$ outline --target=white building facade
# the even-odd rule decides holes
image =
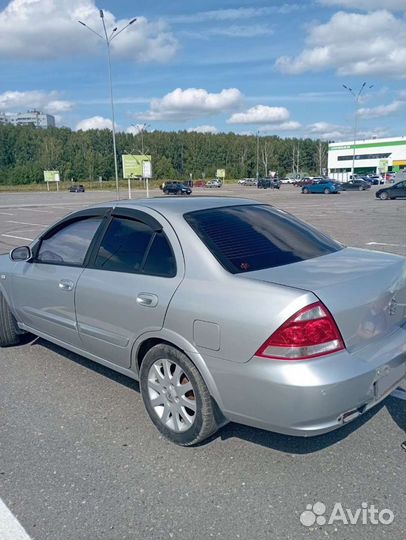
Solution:
[[[390,137],[388,138],[370,139],[355,141],[345,142],[329,143],[328,152],[328,175],[337,180],[346,180],[351,173],[353,160],[354,157],[354,173],[362,175],[365,174],[377,174],[387,172],[397,172],[406,168],[406,137]]]
[[[55,127],[55,117],[52,115],[44,113],[34,110],[23,113],[0,113],[0,123],[5,124],[10,124],[23,126],[30,125],[41,128]]]

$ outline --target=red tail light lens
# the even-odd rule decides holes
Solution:
[[[272,335],[260,348],[255,355],[266,358],[273,358],[287,360],[301,360],[320,356],[338,351],[344,349],[344,344],[338,328],[332,316],[321,302],[317,302],[302,309],[292,316],[281,326]]]

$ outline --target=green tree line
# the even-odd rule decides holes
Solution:
[[[255,135],[239,135],[231,133],[207,134],[186,131],[166,132],[157,130],[143,133],[144,152],[152,155],[153,174],[156,179],[186,179],[192,174],[194,179],[214,177],[218,168],[226,168],[226,178],[256,177],[257,157],[260,176],[266,175],[268,171],[277,171],[280,177],[293,172],[304,171],[318,175],[326,165],[327,148],[326,143],[310,139],[282,138],[275,136],[260,136],[258,147]],[[110,130],[73,131],[64,127],[60,128],[38,129],[27,126],[0,125],[0,184],[19,184],[43,182],[43,170],[59,170],[62,180],[95,180],[101,177],[105,180],[114,178],[114,166],[112,154],[112,139]],[[141,154],[141,135],[118,133],[116,138],[120,177],[122,175],[120,154]]]

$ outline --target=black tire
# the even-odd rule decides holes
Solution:
[[[388,200],[389,198],[388,192],[384,191],[379,194],[379,198],[382,200]]]
[[[309,192],[310,192],[308,188],[303,188],[302,191],[303,194],[309,194]]]
[[[191,446],[199,443],[215,432],[218,428],[212,399],[205,383],[200,373],[196,367],[186,355],[177,349],[169,345],[163,344],[159,344],[150,349],[143,359],[140,372],[140,385],[143,401],[146,409],[152,421],[159,431],[169,440],[181,446]],[[180,432],[170,428],[162,421],[152,405],[149,390],[149,382],[150,371],[154,363],[161,360],[168,360],[173,364],[179,366],[183,373],[191,384],[193,400],[196,403],[192,426]],[[172,413],[170,411],[168,421],[171,417]],[[155,392],[160,396],[161,392]]]
[[[359,186],[358,190],[361,191],[365,190],[364,189],[364,187],[363,186]]]
[[[18,327],[17,322],[8,305],[3,295],[0,292],[0,346],[4,347],[16,345],[20,342],[20,337],[21,333]]]
[[[324,190],[324,194],[330,194],[331,193],[330,189],[326,188]]]
[[[169,191],[167,190],[163,190],[164,194],[169,195]]]

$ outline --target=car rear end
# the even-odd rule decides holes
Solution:
[[[243,206],[230,209],[219,209],[201,214],[193,213],[187,217],[189,223],[229,275],[215,293],[218,324],[223,340],[217,351],[201,350],[219,396],[224,415],[231,420],[284,433],[303,436],[316,435],[336,428],[354,419],[384,399],[398,384],[405,375],[406,344],[405,277],[405,260],[399,256],[344,247],[285,213],[264,205]],[[238,325],[237,316],[246,321],[245,331]],[[234,340],[230,347],[226,340]]]
[[[274,396],[287,402],[288,411],[283,407],[280,418],[273,418],[277,430],[292,434],[315,435],[340,426],[354,419],[384,399],[405,376],[406,340],[405,321],[405,263],[401,257],[347,248],[339,252],[293,265],[282,272],[278,269],[259,272],[249,278],[311,290],[318,299],[317,303],[295,314],[264,342],[249,363],[253,370],[263,368]],[[266,422],[267,415],[262,415],[261,421]],[[271,365],[263,366],[267,360]]]

